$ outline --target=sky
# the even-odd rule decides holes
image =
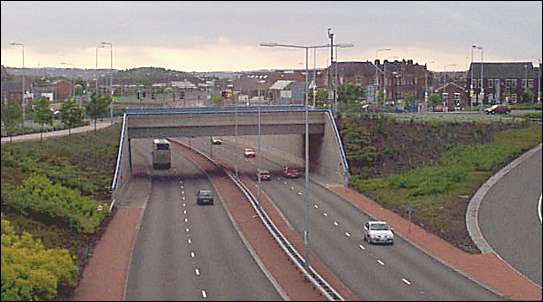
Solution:
[[[330,27],[335,35],[335,43],[352,43],[355,47],[338,49],[338,61],[361,61],[411,59],[420,64],[428,63],[429,69],[439,71],[466,70],[471,60],[472,44],[483,47],[484,62],[525,61],[536,63],[542,58],[542,2],[457,2],[322,2],[318,1],[304,2],[189,2],[101,2],[97,1],[65,2],[1,1],[1,64],[10,67],[22,67],[22,47],[9,44],[15,42],[24,44],[25,67],[63,67],[96,68],[96,48],[104,41],[113,43],[113,68],[117,69],[150,66],[186,71],[233,71],[267,69],[300,69],[305,67],[305,50],[298,49],[258,46],[263,42],[303,45],[321,45],[329,43],[327,31]],[[329,49],[319,49],[314,63],[313,50],[309,52],[309,66],[326,67],[329,61]],[[98,68],[110,68],[110,48],[99,48],[98,53]],[[481,50],[474,50],[474,61],[481,61]],[[387,48],[391,50],[376,52]]]

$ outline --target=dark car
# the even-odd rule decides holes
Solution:
[[[271,172],[267,170],[258,170],[256,176],[257,181],[259,178],[259,176],[262,181],[270,181],[272,176]]]
[[[299,169],[291,167],[286,166],[283,170],[283,176],[287,178],[297,178],[301,176],[301,173]]]
[[[209,204],[213,205],[214,203],[213,193],[209,190],[199,190],[197,194],[197,204],[200,205],[205,204]]]
[[[485,108],[485,113],[488,114],[506,114],[511,112],[511,109],[506,106],[502,105],[494,105],[490,107],[486,109]]]

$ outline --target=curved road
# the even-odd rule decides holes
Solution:
[[[542,225],[539,219],[538,206],[542,190],[542,151],[541,149],[512,170],[497,182],[487,193],[481,203],[478,221],[482,234],[494,250],[498,254],[510,265],[540,286],[542,285]]]
[[[172,165],[179,173],[178,177],[153,179],[151,194],[144,215],[132,256],[127,283],[126,300],[277,300],[281,298],[249,253],[234,228],[217,195],[214,206],[197,206],[194,200],[198,189],[213,189],[207,177],[192,163],[178,154],[172,153]],[[134,142],[133,149],[145,148]],[[150,141],[143,142],[150,145]]]
[[[499,297],[450,269],[398,237],[394,246],[370,246],[361,240],[361,227],[370,218],[334,194],[314,184],[311,183],[310,248],[333,273],[342,280],[359,299],[364,300],[499,300]],[[262,158],[262,167],[271,170],[274,175],[272,182],[263,182],[263,191],[268,194],[295,230],[302,236],[304,227],[304,200],[303,195],[304,179],[285,179],[280,176],[281,166]],[[233,166],[237,157],[240,164],[240,172],[254,175],[257,160],[243,158],[243,151],[241,147],[227,143],[213,147],[213,155]],[[205,153],[209,153],[209,139],[191,139],[192,145],[199,148]]]

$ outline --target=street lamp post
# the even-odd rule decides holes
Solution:
[[[541,60],[538,60],[538,92],[538,103],[541,103]]]
[[[269,42],[271,43],[261,43],[260,46],[269,47],[285,47],[290,48],[305,49],[306,74],[305,75],[304,100],[305,114],[305,174],[304,197],[305,208],[304,215],[304,223],[305,227],[304,234],[304,265],[306,269],[309,268],[308,250],[309,248],[308,244],[309,240],[309,221],[308,217],[309,211],[309,137],[308,114],[308,89],[307,85],[308,79],[308,50],[311,48],[326,48],[331,46],[329,45],[324,45],[306,46],[283,44],[275,43]]]
[[[111,101],[110,106],[110,123],[113,124],[113,95],[112,80],[113,76],[112,63],[112,51],[113,47],[112,43],[108,42],[101,42],[101,43],[103,46],[108,45],[110,48],[110,92]]]
[[[376,69],[375,78],[375,87],[374,94],[375,100],[377,103],[377,93],[379,85],[379,81],[378,68],[376,63],[375,66],[375,71]],[[382,51],[390,51],[393,49],[389,48],[384,48],[376,50],[376,59],[378,59],[378,53]],[[384,72],[383,71],[384,80],[386,75],[385,76]],[[383,61],[383,65],[384,67],[384,63]]]
[[[477,47],[476,45],[472,45],[471,50],[471,68],[470,87],[470,110],[472,109],[474,92],[473,81],[473,74],[474,70],[473,59],[473,50]]]
[[[484,51],[483,47],[479,46],[473,45],[473,47],[481,51],[481,77],[480,75],[481,80],[480,85],[481,85],[480,90],[480,95],[479,93],[480,100],[479,105],[481,113],[482,112],[483,112],[484,92],[484,78],[483,74],[484,66]]]
[[[24,132],[25,112],[26,105],[25,94],[25,82],[24,67],[25,69],[24,62],[24,45],[23,43],[19,43],[13,42],[14,43],[10,43],[10,45],[17,46],[21,46],[22,48],[22,70],[23,68],[22,77],[22,98],[21,102],[22,110],[22,122],[23,130]]]
[[[424,103],[425,108],[426,112],[428,108],[428,78],[427,80],[428,74],[428,64],[435,63],[435,61],[430,61],[425,64],[426,68],[425,69],[425,92],[424,99],[425,105]]]
[[[105,48],[105,46],[103,45],[96,47],[95,62],[95,83],[96,95],[98,95],[98,70],[97,72],[98,66],[98,49],[101,48]]]

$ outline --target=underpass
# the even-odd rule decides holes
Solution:
[[[162,173],[158,173],[162,177],[153,179],[150,198],[147,204],[132,256],[125,298],[131,300],[279,300],[281,297],[247,250],[233,226],[223,206],[220,197],[215,194],[215,204],[211,206],[197,206],[194,200],[198,189],[213,189],[206,175],[190,161],[176,153],[172,153],[172,173],[167,177]],[[145,162],[134,162],[134,167],[145,170],[153,177],[154,172],[149,168],[151,139],[133,141],[134,158]]]

